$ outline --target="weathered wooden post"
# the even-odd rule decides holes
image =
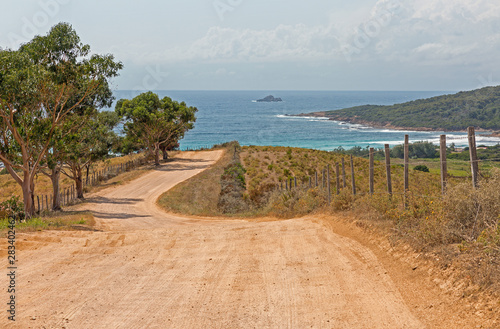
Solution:
[[[336,169],[336,195],[339,195],[340,189],[340,178],[339,163],[335,163]]]
[[[354,167],[353,156],[351,155],[350,157],[351,173],[352,189],[353,195],[356,195],[355,175]]]
[[[294,186],[297,187],[297,179],[298,178],[294,177]]]
[[[392,197],[392,187],[391,174],[390,155],[390,151],[389,144],[385,144],[385,158],[386,168],[387,184],[387,188],[388,192]]]
[[[405,135],[404,142],[404,205],[406,209],[408,206],[407,195],[409,188],[409,135]]]
[[[49,211],[50,211],[48,199],[48,197],[46,194],[45,196],[46,210]]]
[[[440,138],[440,153],[441,173],[441,178],[442,194],[444,195],[446,191],[447,175],[447,168],[446,147],[446,135],[441,135]]]
[[[473,127],[468,127],[468,136],[469,148],[471,167],[472,175],[473,187],[475,188],[479,187],[478,178],[478,172],[479,172],[477,156],[476,144],[475,135],[475,128]]]
[[[374,192],[374,148],[370,148],[369,151],[369,192],[372,196]]]
[[[39,214],[41,212],[40,201],[38,194],[37,196],[38,210]]]
[[[346,183],[346,178],[345,165],[345,161],[343,157],[342,157],[341,161],[342,173],[343,189],[344,188],[347,186]]]
[[[331,199],[331,194],[330,177],[330,166],[328,163],[327,168],[327,187],[328,201],[328,205],[330,205]]]
[[[288,190],[288,179],[286,179],[285,182],[285,190]]]
[[[312,179],[310,175],[309,178],[309,188],[312,188]]]
[[[318,187],[318,173],[316,169],[315,174],[315,186]]]

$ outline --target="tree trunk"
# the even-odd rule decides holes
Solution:
[[[165,146],[164,145],[161,149],[163,156],[163,160],[167,160],[168,158],[167,147]]]
[[[34,197],[32,187],[33,185],[31,181],[29,172],[25,172],[24,175],[24,179],[21,185],[22,187],[23,194],[24,210],[26,218],[30,218],[34,215],[35,211],[34,206],[34,201],[33,203]]]
[[[89,164],[87,165],[86,166],[86,179],[88,185],[89,183],[89,176],[90,164]],[[81,173],[78,175],[76,176],[80,177],[80,179],[82,178],[81,169],[79,169],[77,170]],[[82,199],[83,197],[83,186],[82,188]]]
[[[82,171],[79,167],[78,169],[76,169],[74,173],[75,181],[76,186],[77,198],[82,199],[84,199],[83,190],[83,184]]]
[[[60,187],[59,183],[61,168],[58,166],[54,167],[56,168],[51,169],[51,173],[50,178],[52,183],[53,191],[53,199],[52,210],[56,211],[61,209]]]
[[[159,145],[156,144],[155,147],[154,151],[155,155],[155,166],[159,166],[160,164],[160,150]]]

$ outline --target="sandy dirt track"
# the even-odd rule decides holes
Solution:
[[[19,236],[18,320],[15,327],[22,328],[361,328],[421,328],[425,327],[410,310],[391,278],[372,251],[353,240],[335,233],[321,222],[310,218],[275,221],[212,220],[190,219],[164,213],[154,204],[159,195],[171,187],[208,167],[221,155],[218,151],[183,154],[180,158],[127,184],[100,191],[81,206],[91,209],[95,215],[99,232],[44,232]],[[0,327],[9,327],[3,315],[0,319]]]

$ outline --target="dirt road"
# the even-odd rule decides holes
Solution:
[[[372,251],[351,239],[336,234],[321,222],[308,219],[263,222],[236,220],[196,220],[166,214],[156,207],[155,201],[162,192],[208,167],[219,157],[220,152],[186,153],[180,158],[130,183],[101,191],[83,205],[94,212],[100,232],[44,232],[19,236],[18,319],[17,328],[301,328],[420,328],[425,327],[409,309],[389,275]],[[6,316],[1,316],[0,325],[7,328]]]

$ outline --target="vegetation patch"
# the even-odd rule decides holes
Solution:
[[[493,130],[500,130],[500,86],[488,87],[476,90],[418,100],[390,106],[366,105],[339,110],[322,112],[320,114],[335,120],[357,123],[372,124],[380,126],[390,126],[399,127],[456,130],[463,130],[470,126]]]

